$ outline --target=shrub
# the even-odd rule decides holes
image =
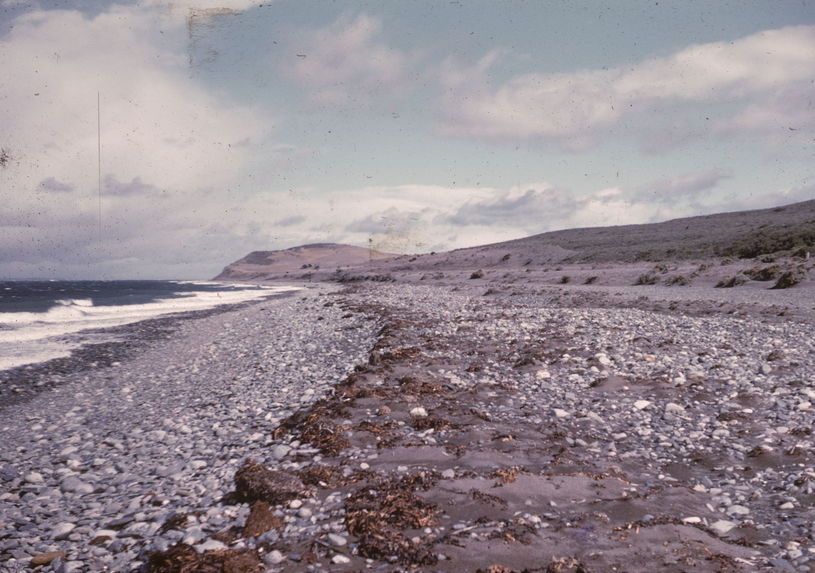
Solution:
[[[566,284],[570,282],[572,277],[565,275],[563,276],[562,276],[559,282],[561,283],[559,284]]]
[[[484,275],[483,271],[479,270],[472,273],[469,278],[472,279],[480,279],[484,277]]]
[[[801,282],[807,276],[807,272],[801,265],[792,269],[785,271],[778,279],[775,285],[771,289],[783,289],[790,288]]]
[[[737,274],[732,277],[726,277],[719,281],[715,286],[715,288],[730,288],[734,287],[739,286],[747,282],[747,277],[741,274]]]
[[[588,285],[596,282],[598,278],[598,276],[590,276],[585,279],[584,284]]]
[[[782,273],[782,269],[778,264],[765,267],[759,267],[757,266],[744,272],[750,279],[758,281],[768,281],[777,279]]]
[[[676,275],[665,280],[665,284],[669,286],[685,286],[691,283],[691,279],[683,275]]]
[[[659,278],[655,275],[649,272],[650,273],[645,273],[640,275],[637,279],[634,284],[638,286],[643,285],[653,285],[659,282]]]

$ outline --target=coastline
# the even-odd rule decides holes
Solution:
[[[488,294],[481,282],[442,285],[405,284],[325,286],[267,305],[284,309],[270,317],[258,305],[187,324],[166,349],[152,348],[122,367],[150,387],[144,395],[123,376],[97,395],[108,409],[93,413],[94,396],[81,397],[66,385],[23,405],[18,435],[6,434],[0,471],[18,501],[0,495],[4,520],[21,520],[9,512],[27,497],[61,508],[36,525],[43,542],[16,546],[21,563],[35,551],[64,551],[59,566],[73,572],[125,565],[141,571],[173,571],[182,565],[242,563],[243,570],[294,572],[318,565],[325,570],[529,571],[747,571],[791,567],[801,571],[811,563],[813,456],[806,401],[815,367],[813,342],[800,334],[814,325],[804,313],[794,321],[777,319],[772,299],[739,302],[737,311],[723,304],[728,294],[717,290],[691,308],[673,307],[652,289],[647,297],[594,296],[589,289],[509,284]],[[250,465],[259,476],[282,475],[298,486],[286,496],[269,496],[269,482],[253,493],[237,478],[248,458],[271,474]],[[85,482],[84,491],[62,491],[69,476]],[[33,460],[52,464],[37,483]],[[14,450],[21,446],[40,453],[21,460]],[[289,340],[268,338],[285,325]],[[85,513],[65,509],[68,502],[85,504]],[[101,444],[87,446],[84,433],[100,437]],[[241,365],[241,353],[263,352]],[[272,387],[290,398],[267,396]]]
[[[239,309],[273,298],[291,296],[298,291],[284,291],[253,300],[227,304],[200,310],[177,312],[109,328],[88,329],[73,335],[64,335],[69,338],[78,334],[86,336],[97,334],[107,337],[114,336],[116,340],[97,343],[90,343],[72,350],[70,355],[32,364],[23,365],[0,371],[0,413],[5,408],[26,401],[45,389],[52,388],[74,375],[92,369],[112,367],[139,355],[153,345],[169,338],[176,332],[182,321],[196,320]]]

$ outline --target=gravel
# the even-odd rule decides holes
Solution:
[[[330,288],[321,287],[267,300],[233,311],[179,322],[175,334],[133,359],[108,368],[71,368],[76,372],[24,403],[2,410],[0,438],[0,571],[29,571],[32,557],[55,551],[45,571],[129,571],[138,568],[147,550],[164,549],[181,539],[194,545],[199,552],[226,547],[210,536],[236,519],[246,518],[246,509],[219,505],[218,500],[232,490],[235,470],[246,457],[272,463],[301,445],[296,443],[267,449],[279,420],[316,401],[368,354],[376,324],[334,306]],[[179,512],[190,515],[185,528],[161,530],[170,518]]]

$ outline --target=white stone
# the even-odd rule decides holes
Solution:
[[[332,562],[335,564],[347,564],[351,562],[350,558],[346,556],[341,554],[337,554],[332,558]]]
[[[441,474],[444,479],[451,479],[455,478],[455,472],[453,469],[449,468],[445,470]]]
[[[202,460],[194,460],[190,462],[190,467],[195,470],[203,469],[203,468],[207,467],[208,463]]]
[[[293,499],[295,500],[290,501],[289,506],[290,508],[295,509],[299,509],[303,504],[302,500],[297,499]]]
[[[35,472],[30,472],[24,476],[25,481],[32,484],[40,484],[44,483],[44,479],[41,473]]]
[[[263,557],[263,561],[268,565],[275,565],[282,562],[287,558],[278,550],[273,550],[267,554]]]
[[[690,516],[692,517],[687,517],[682,519],[683,524],[684,523],[693,524],[697,524],[702,522],[702,518],[695,516]]]
[[[685,408],[681,405],[674,403],[670,402],[665,405],[665,411],[668,413],[677,414],[681,414],[685,412]]]
[[[750,510],[746,507],[738,504],[734,504],[727,508],[727,513],[730,515],[746,515],[750,513]]]
[[[540,379],[547,379],[551,377],[551,375],[549,371],[545,370],[540,370],[536,372],[536,377]]]
[[[331,544],[339,547],[347,545],[347,539],[339,534],[329,533],[327,537]]]
[[[569,412],[565,410],[557,408],[556,407],[553,411],[553,412],[557,418],[565,418],[570,416]]]
[[[51,536],[55,539],[60,539],[65,537],[76,527],[73,523],[63,522],[56,525],[51,531]]]
[[[410,415],[415,418],[424,418],[428,416],[428,414],[425,408],[420,406],[414,408],[410,411]]]
[[[639,410],[643,410],[647,408],[651,405],[651,402],[646,400],[638,400],[634,402],[634,407]]]
[[[298,515],[303,518],[308,518],[312,516],[312,512],[311,508],[303,507],[298,510]]]
[[[196,547],[196,550],[201,553],[208,551],[214,551],[223,550],[227,548],[227,547],[224,543],[214,539],[209,539]]]
[[[712,530],[721,535],[725,534],[738,525],[738,524],[731,521],[725,520],[719,520],[710,525]]]
[[[272,455],[275,459],[279,460],[287,456],[291,450],[290,446],[280,444],[272,447]]]

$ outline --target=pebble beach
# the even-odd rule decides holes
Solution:
[[[464,280],[456,284],[322,284],[224,312],[176,321],[171,334],[110,365],[76,370],[32,397],[4,408],[0,425],[0,571],[493,571],[812,571],[815,567],[815,460],[811,425],[815,408],[815,348],[809,289],[784,291],[783,308],[765,292],[742,293],[743,301],[720,289],[663,289],[606,291],[589,288],[514,283],[499,287]]]

